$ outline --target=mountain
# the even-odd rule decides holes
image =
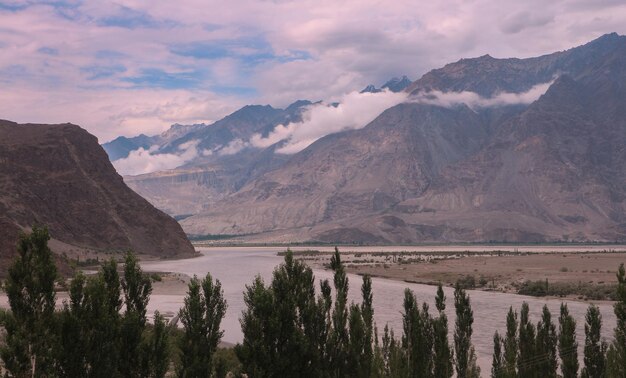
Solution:
[[[126,186],[109,161],[105,152],[98,144],[97,139],[78,126],[70,124],[51,125],[19,124],[7,121],[0,121],[0,255],[3,263],[15,253],[15,245],[19,232],[37,224],[48,226],[52,239],[53,251],[58,253],[79,254],[83,251],[107,253],[131,249],[138,253],[162,257],[193,256],[195,252],[180,226],[170,217],[158,210]]]
[[[164,138],[165,134],[172,135],[172,129],[161,135],[159,142],[153,144],[155,154],[176,154],[192,143],[198,154],[180,167],[170,170],[125,177],[126,183],[156,206],[170,214],[179,217],[199,213],[217,201],[238,190],[247,182],[270,170],[275,169],[287,160],[287,156],[273,153],[276,146],[265,148],[257,148],[247,143],[253,135],[258,134],[266,137],[277,125],[300,121],[305,108],[313,103],[306,100],[298,100],[284,109],[274,108],[268,105],[248,105],[210,125],[195,125],[176,135],[176,137]]]
[[[626,241],[626,121],[626,37],[608,34],[583,46],[535,58],[521,59],[497,59],[490,56],[462,60],[431,71],[405,89],[411,96],[407,102],[388,109],[363,129],[332,134],[320,139],[282,164],[279,168],[265,172],[202,212],[181,221],[186,233],[201,235],[223,234],[248,236],[250,240],[391,243],[470,241],[544,242],[549,241]],[[437,93],[453,93],[458,99],[464,91],[485,99],[481,105],[436,102]],[[539,85],[550,87],[545,93],[530,103],[505,99],[518,99]],[[485,100],[502,97],[500,103]]]
[[[130,152],[142,148],[147,150],[154,146],[160,146],[172,141],[194,131],[205,127],[205,124],[198,124],[188,125],[174,124],[166,131],[159,135],[151,136],[146,136],[145,134],[141,134],[138,136],[129,138],[121,136],[109,142],[102,144],[102,146],[107,153],[111,161],[125,158],[129,156]]]
[[[372,84],[370,84],[360,91],[360,93],[377,93],[381,92],[386,89],[390,90],[390,91],[395,93],[404,91],[408,87],[413,83],[408,77],[403,75],[401,78],[395,77],[391,79],[382,85],[380,89]]]

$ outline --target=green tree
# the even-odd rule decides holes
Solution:
[[[278,327],[277,322],[274,318],[274,296],[270,287],[266,287],[261,277],[257,276],[251,285],[247,285],[244,294],[244,302],[246,306],[240,321],[244,337],[242,343],[236,346],[236,353],[242,363],[244,372],[252,377],[277,377],[276,370],[281,364],[276,360],[282,356],[276,353],[278,333]]]
[[[480,376],[480,369],[477,365],[475,352],[471,342],[473,319],[473,313],[471,306],[470,299],[465,290],[457,284],[455,288],[455,304],[456,318],[454,335],[457,377],[462,378],[472,378]]]
[[[69,378],[79,376],[87,370],[85,350],[86,339],[83,328],[85,289],[86,278],[82,272],[77,272],[71,282],[69,293],[70,299],[69,303],[65,302],[62,310],[60,314],[60,349],[58,355],[58,371],[60,376]]]
[[[349,285],[345,269],[341,261],[339,250],[335,247],[335,252],[330,261],[330,266],[334,273],[334,284],[336,295],[334,307],[332,313],[332,325],[331,332],[329,336],[329,352],[330,366],[332,370],[332,375],[339,377],[344,377],[347,373],[347,348],[349,339],[348,326],[347,322],[348,318],[347,297]]]
[[[223,297],[223,291],[219,280],[213,281],[212,276],[208,273],[201,283],[195,275],[189,284],[183,308],[179,311],[179,317],[185,331],[180,341],[181,359],[177,373],[180,378],[197,378],[211,376],[213,369],[212,362],[215,351],[224,332],[219,329],[226,310],[226,303]]]
[[[517,370],[518,345],[517,330],[518,327],[517,314],[511,306],[507,315],[506,325],[507,329],[505,338],[503,342],[504,346],[504,364],[505,376],[509,378],[515,378],[517,375],[516,368]]]
[[[328,336],[330,332],[331,290],[328,281],[321,282],[320,293],[316,300],[314,286],[315,280],[311,269],[301,262],[294,260],[292,253],[288,250],[284,263],[275,269],[271,285],[266,286],[260,277],[256,278],[252,285],[246,287],[244,294],[245,309],[242,315],[241,324],[244,337],[242,344],[237,346],[236,350],[245,371],[248,375],[270,377],[295,376],[313,376],[329,369],[328,346]]]
[[[393,331],[389,329],[387,324],[384,329],[382,344],[383,367],[383,372],[382,376],[387,377],[407,377],[409,373],[408,365],[406,359],[406,353],[404,353],[403,349],[399,342],[395,339]]]
[[[581,374],[582,378],[602,378],[606,376],[606,357],[607,345],[605,341],[601,339],[601,334],[602,318],[598,307],[592,304],[588,309],[586,316],[585,333],[584,362],[584,367]]]
[[[403,331],[402,345],[407,356],[408,368],[411,376],[424,377],[429,377],[433,376],[434,363],[433,358],[433,353],[434,335],[432,321],[428,311],[428,306],[424,304],[421,312],[413,292],[409,288],[405,289],[403,321]]]
[[[372,281],[370,275],[364,275],[361,289],[362,299],[361,311],[365,330],[364,351],[362,357],[363,375],[367,377],[371,376],[373,372],[372,364],[374,363],[374,347],[378,340],[375,324],[373,318],[374,315],[373,302]]]
[[[491,375],[492,378],[502,378],[506,377],[505,370],[505,363],[502,348],[503,341],[496,330],[493,338],[494,350],[492,358],[492,362]]]
[[[536,367],[535,353],[536,333],[534,325],[529,320],[529,305],[524,301],[520,312],[519,333],[518,356],[517,364],[518,368],[518,372],[517,373],[519,377],[535,377],[537,372],[535,369]]]
[[[169,368],[170,362],[169,339],[169,331],[164,318],[157,310],[154,315],[154,325],[150,333],[146,338],[146,340],[141,346],[142,350],[141,367],[141,377],[150,378],[164,378]]]
[[[124,274],[121,284],[123,290],[125,310],[123,318],[121,319],[120,348],[120,355],[125,357],[120,359],[119,368],[121,375],[125,377],[138,377],[140,374],[142,348],[141,345],[146,323],[146,311],[152,289],[152,285],[148,276],[143,273],[139,265],[136,257],[132,252],[128,252],[125,257]]]
[[[446,298],[441,284],[438,285],[436,300],[436,307],[438,311],[438,318],[434,319],[433,325],[434,329],[434,376],[437,378],[451,378],[454,372],[453,365],[453,354],[450,348],[448,340],[448,320],[445,313],[446,303],[445,305]]]
[[[614,340],[612,344],[609,362],[611,373],[615,375],[615,376],[626,377],[626,271],[623,263],[621,263],[617,273],[618,284],[617,289],[617,299],[614,305],[614,312],[616,316],[616,327],[614,331]]]
[[[552,378],[556,378],[558,365],[557,354],[557,340],[556,327],[552,321],[551,314],[546,304],[544,306],[542,312],[542,317],[537,326],[536,346],[537,364],[535,369],[539,377]]]
[[[54,288],[57,272],[52,253],[48,246],[49,234],[47,228],[42,228],[35,226],[30,234],[21,234],[17,247],[18,255],[9,269],[8,278],[5,283],[5,287],[11,311],[3,316],[3,325],[6,331],[5,342],[0,351],[6,370],[14,376],[50,376],[54,368],[54,349],[55,345],[54,314],[56,299]]]
[[[576,322],[569,312],[567,304],[562,303],[560,308],[559,325],[559,356],[561,360],[561,371],[563,378],[576,378],[578,373],[579,364],[578,363],[578,344],[576,340]]]

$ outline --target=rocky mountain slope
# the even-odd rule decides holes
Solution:
[[[18,124],[7,121],[0,121],[0,256],[5,260],[15,253],[15,244],[19,232],[35,224],[48,226],[57,253],[73,250],[84,250],[104,252],[124,251],[130,248],[138,253],[166,257],[195,255],[194,250],[181,228],[173,219],[155,208],[145,200],[126,186],[109,161],[105,152],[98,144],[97,139],[78,126],[69,124],[53,125]]]
[[[248,235],[256,240],[397,243],[429,241],[605,241],[626,240],[626,114],[626,37],[610,34],[577,48],[531,59],[496,59],[489,56],[463,60],[429,72],[406,89],[415,99],[388,109],[365,128],[326,136],[293,156],[278,169],[266,172],[204,211],[181,221],[186,232],[199,235],[228,234]],[[484,102],[478,105],[426,101],[440,92],[458,94],[466,91],[487,100],[505,93],[522,94],[543,83],[551,83],[547,92],[532,103]]]
[[[140,148],[148,149],[152,148],[154,154],[177,154],[182,149],[191,144],[198,153],[184,165],[175,169],[144,174],[126,176],[125,181],[134,190],[146,198],[154,205],[172,215],[179,217],[200,212],[210,205],[241,188],[245,183],[261,174],[278,167],[288,158],[283,155],[273,153],[275,146],[268,148],[259,148],[243,143],[256,134],[265,136],[278,125],[299,121],[306,106],[311,105],[309,101],[299,100],[284,109],[274,108],[268,105],[249,105],[208,126],[204,124],[187,126],[175,125],[160,136],[127,138],[121,137],[102,145],[113,162],[119,151],[126,151],[126,157],[130,151]]]

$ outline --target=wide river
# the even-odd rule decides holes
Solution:
[[[196,258],[170,261],[142,261],[142,268],[147,271],[173,272],[204,277],[207,272],[221,281],[228,306],[226,316],[222,324],[224,331],[223,341],[231,343],[240,342],[243,337],[239,322],[240,316],[244,308],[243,293],[246,285],[250,284],[256,275],[260,275],[268,283],[271,279],[272,270],[283,261],[276,253],[284,248],[254,247],[215,247],[211,248],[198,248],[202,255]],[[493,346],[492,339],[495,331],[505,332],[506,314],[510,306],[518,310],[524,301],[528,302],[533,322],[538,322],[543,305],[547,304],[553,316],[553,321],[557,322],[561,299],[544,299],[511,294],[476,291],[469,291],[474,314],[473,341],[483,376],[489,376]],[[434,306],[436,287],[419,284],[414,284],[373,277],[373,285],[375,320],[380,332],[387,323],[399,337],[402,332],[402,322],[401,315],[404,289],[409,288],[414,292],[419,302],[429,302],[432,315],[436,310]],[[162,312],[176,313],[183,304],[183,295],[160,295],[152,294],[149,308],[150,313],[157,309]],[[584,343],[584,316],[589,304],[568,300],[569,311],[577,321],[577,336],[581,355]],[[615,317],[612,304],[599,304],[603,319],[603,335],[610,340],[615,324]],[[349,300],[360,303],[361,276],[349,275],[350,291]],[[447,310],[451,331],[455,320],[454,312],[453,289],[445,288],[447,299]],[[329,279],[332,286],[332,271],[313,270],[317,279]],[[407,248],[401,247],[395,250],[403,250]]]

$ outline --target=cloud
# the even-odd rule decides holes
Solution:
[[[193,140],[180,145],[178,154],[157,154],[158,146],[153,146],[148,149],[141,148],[137,150],[131,151],[128,157],[114,161],[113,164],[119,174],[124,175],[138,175],[158,171],[172,169],[176,168],[196,158],[199,154],[197,147],[199,141]],[[201,153],[204,155],[204,151]]]
[[[460,92],[445,92],[437,91],[421,92],[413,96],[407,101],[418,103],[449,107],[461,104],[465,104],[471,108],[482,108],[509,105],[526,105],[535,101],[546,92],[554,81],[537,84],[527,91],[522,93],[517,93],[501,92],[489,98],[481,97],[478,93],[466,91]]]
[[[248,146],[248,143],[240,139],[235,139],[228,143],[228,144],[217,151],[218,155],[222,156],[235,154],[239,152]]]
[[[279,125],[265,137],[259,134],[254,135],[250,141],[251,145],[260,148],[264,148],[284,140],[285,142],[276,152],[286,154],[293,154],[303,149],[323,136],[345,130],[358,129],[365,126],[386,109],[404,101],[407,95],[406,93],[395,93],[387,91],[376,93],[365,93],[351,92],[338,99],[337,103],[331,105],[322,103],[309,105],[304,112],[302,122],[290,123],[286,125]]]
[[[464,57],[480,56],[488,53],[496,57],[529,57],[570,48],[612,31],[626,35],[626,3],[619,0],[586,1],[582,0],[501,0],[448,0],[415,5],[414,1],[347,0],[339,2],[328,0],[274,1],[232,0],[227,7],[215,0],[152,1],[148,2],[85,0],[43,1],[11,0],[0,3],[0,115],[19,122],[76,122],[105,141],[119,135],[129,136],[163,131],[171,121],[172,107],[204,109],[173,121],[218,119],[246,103],[269,103],[280,108],[298,99],[327,99],[404,74],[416,78],[429,70]],[[135,117],[150,112],[150,117]]]

